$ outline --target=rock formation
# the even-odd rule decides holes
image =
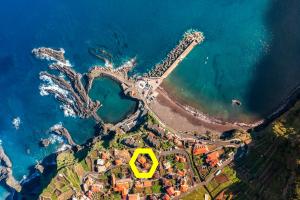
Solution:
[[[22,187],[19,182],[15,180],[14,176],[12,174],[12,164],[9,158],[5,153],[3,148],[0,145],[0,164],[1,162],[0,169],[0,181],[4,180],[6,184],[6,185],[15,190],[18,192],[20,192],[22,188]]]

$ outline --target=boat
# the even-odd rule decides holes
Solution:
[[[233,99],[232,101],[232,105],[241,106],[242,105],[241,101],[237,100],[238,99]]]

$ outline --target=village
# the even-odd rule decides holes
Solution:
[[[92,142],[84,147],[80,147],[73,142],[70,134],[63,127],[55,132],[65,137],[72,148],[65,150],[57,155],[57,174],[40,195],[40,199],[72,199],[76,200],[109,199],[122,199],[126,200],[145,199],[179,199],[197,188],[202,187],[210,188],[202,198],[206,200],[215,198],[224,190],[223,186],[236,179],[228,167],[236,156],[241,156],[247,152],[247,145],[252,142],[249,133],[242,130],[233,132],[230,136],[214,133],[209,129],[196,131],[197,127],[193,130],[179,131],[175,130],[163,121],[153,110],[152,102],[156,99],[160,85],[163,81],[189,53],[193,48],[204,40],[203,33],[193,30],[186,32],[180,42],[167,56],[161,63],[156,65],[154,69],[142,77],[129,77],[128,73],[135,65],[135,58],[114,69],[108,58],[104,60],[106,67],[94,66],[84,75],[88,83],[84,86],[81,81],[81,74],[75,72],[64,58],[64,50],[55,51],[47,48],[40,48],[32,51],[38,57],[56,61],[49,67],[63,73],[72,80],[72,84],[47,72],[41,72],[41,78],[50,79],[60,87],[67,91],[67,95],[54,87],[45,87],[45,92],[56,94],[60,102],[64,105],[65,112],[73,108],[73,113],[83,118],[93,117],[102,129],[102,134],[94,137]],[[92,101],[87,94],[95,78],[99,78],[103,76],[110,77],[121,85],[125,95],[135,99],[139,102],[137,110],[119,123],[111,124],[103,122],[96,112],[101,105],[100,101]],[[150,148],[157,160],[158,164],[150,178],[140,178],[136,176],[130,162],[137,148]],[[144,173],[150,172],[155,163],[150,154],[139,154],[133,162],[137,171]],[[43,144],[48,142],[42,139]],[[212,187],[211,184],[217,182]]]
[[[238,148],[243,148],[244,145],[249,143],[251,139],[247,137],[241,137],[229,140],[219,140],[219,146],[209,138],[198,140],[190,138],[186,139],[182,139],[163,127],[151,116],[151,115],[147,115],[144,123],[140,125],[138,129],[127,133],[120,129],[115,132],[113,138],[106,144],[95,137],[93,144],[86,157],[81,160],[76,159],[71,150],[58,155],[58,168],[62,167],[62,169],[40,196],[40,199],[82,199],[86,200],[97,199],[126,199],[130,200],[141,199],[178,199],[186,193],[196,187],[202,185],[207,185],[215,179],[231,181],[221,170],[231,163]],[[142,148],[152,148],[159,163],[151,179],[141,179],[135,177],[129,164],[131,158],[134,151],[137,147]],[[147,154],[140,154],[136,160],[135,164],[140,172],[147,172],[152,167],[153,162]]]

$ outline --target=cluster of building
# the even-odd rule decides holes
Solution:
[[[166,200],[171,199],[180,195],[201,181],[194,173],[191,158],[197,158],[202,160],[201,165],[195,167],[202,177],[200,168],[210,169],[207,175],[202,176],[205,177],[212,172],[211,169],[217,169],[216,167],[221,166],[224,160],[224,151],[222,148],[207,144],[203,144],[192,138],[181,138],[167,130],[163,127],[157,124],[148,123],[144,126],[145,130],[139,134],[135,134],[131,137],[121,140],[121,143],[133,148],[137,147],[137,141],[143,138],[146,145],[156,149],[159,153],[159,160],[160,164],[151,179],[137,179],[133,174],[128,164],[132,155],[132,150],[116,149],[96,153],[96,157],[93,161],[93,172],[88,174],[82,181],[82,189],[87,199],[93,199],[93,195],[98,194],[111,196],[116,194],[120,195],[122,199],[130,200],[150,198],[151,199],[162,199]],[[148,172],[152,165],[152,160],[148,155],[142,154],[137,157],[135,164],[140,172]],[[170,147],[167,151],[163,151],[161,146],[163,141],[167,141],[172,143]],[[98,180],[96,175],[102,174],[106,174],[109,172],[106,180]],[[121,173],[113,170],[118,168],[122,168]],[[126,174],[122,173],[125,167]],[[192,157],[188,156],[191,152]]]
[[[187,192],[189,188],[195,184],[193,180],[193,174],[192,170],[188,164],[187,163],[187,159],[185,156],[177,154],[173,154],[171,157],[174,159],[169,160],[166,158],[162,161],[163,165],[163,169],[161,170],[162,182],[165,193],[163,196],[163,200],[168,200],[172,198],[180,195],[185,192]],[[179,163],[183,165],[184,167],[179,169],[174,163]]]
[[[210,152],[210,151],[207,145],[203,144],[195,144],[192,152],[194,156],[205,156],[205,161],[207,165],[211,167],[215,167],[218,164],[220,166],[222,161],[220,159],[220,151],[217,150],[215,151]]]

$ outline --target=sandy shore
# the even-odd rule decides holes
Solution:
[[[242,129],[246,130],[258,124],[249,124],[251,125],[240,123],[234,123],[224,122],[220,120],[209,117],[198,111],[190,107],[181,104],[173,98],[169,96],[167,92],[160,86],[156,91],[158,95],[155,101],[151,103],[151,108],[162,122],[163,122],[168,126],[172,128],[177,131],[196,131],[204,134],[207,130],[213,132],[222,132],[227,131],[233,129]]]

